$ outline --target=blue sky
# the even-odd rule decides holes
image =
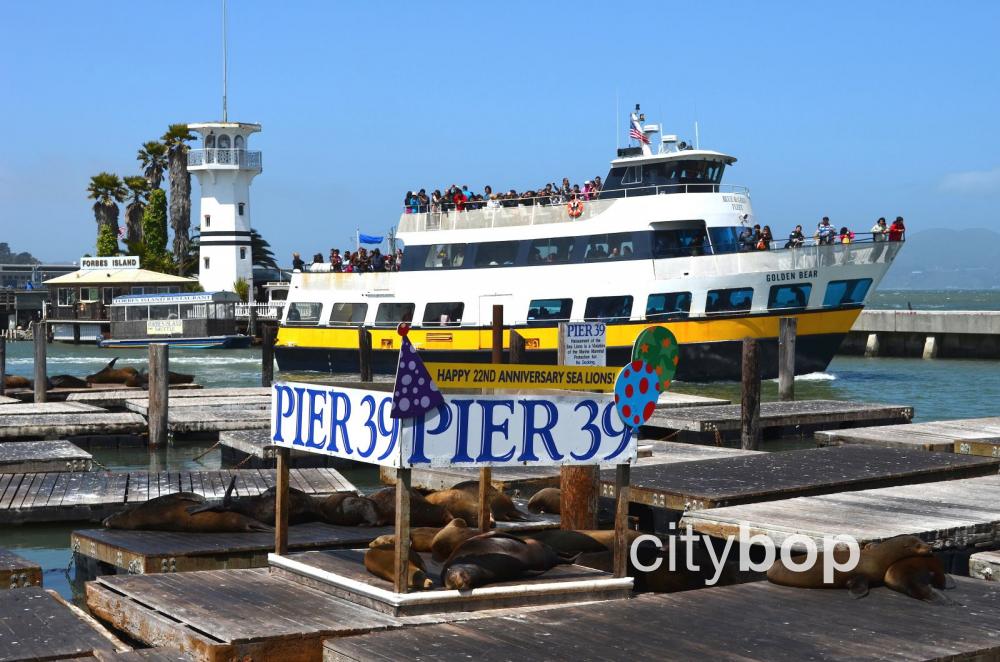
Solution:
[[[623,111],[640,101],[649,119],[688,139],[699,120],[702,146],[738,156],[725,181],[751,187],[756,216],[780,233],[828,214],[836,224],[866,230],[877,216],[905,215],[910,229],[997,227],[1000,190],[1000,41],[1000,2],[680,3],[390,3],[274,2],[230,0],[230,119],[264,125],[250,145],[263,151],[264,170],[251,187],[254,223],[285,263],[294,249],[306,254],[350,245],[354,229],[381,234],[396,222],[406,189],[461,184],[523,189],[566,176],[577,182],[605,173],[616,144],[615,94]],[[164,2],[4,0],[0,5],[0,124],[6,128],[0,147],[0,240],[47,260],[71,260],[94,250],[95,224],[85,190],[90,176],[104,169],[124,175],[138,172],[135,152],[143,141],[160,136],[168,123],[216,120],[221,116],[220,4],[215,0],[175,0]]]

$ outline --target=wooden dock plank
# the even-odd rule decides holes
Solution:
[[[0,406],[0,415],[7,416],[43,416],[51,414],[65,414],[108,413],[105,409],[84,403],[64,402],[55,402],[35,403],[20,403]]]
[[[0,590],[5,590],[32,586],[41,587],[43,578],[41,566],[6,549],[0,549]]]
[[[682,463],[636,466],[631,473],[630,499],[634,502],[674,510],[697,510],[810,495],[995,474],[1000,466],[1000,458],[975,458],[981,461],[968,462],[973,457],[923,452],[915,450],[852,445],[700,460]],[[604,470],[602,474],[602,496],[614,496],[614,470]]]
[[[269,394],[265,396],[250,395],[246,396],[212,397],[190,397],[170,398],[169,408],[197,407],[216,408],[238,408],[244,410],[259,410],[263,409],[270,410],[271,398]],[[148,411],[148,398],[134,398],[123,401],[126,410],[146,416]]]
[[[660,394],[656,404],[656,409],[673,409],[685,407],[706,406],[719,406],[732,404],[730,400],[718,398],[693,395],[681,393],[671,390]]]
[[[131,399],[141,399],[146,397],[147,390],[139,388],[130,389],[119,387],[108,389],[101,389],[83,390],[67,395],[67,401],[74,401],[106,407],[124,408],[124,401]],[[271,389],[266,387],[179,388],[186,385],[174,385],[169,388],[168,394],[171,403],[188,398],[241,397],[265,397],[270,395]]]
[[[90,471],[92,467],[92,455],[66,440],[53,440],[51,441],[25,441],[0,443],[0,472],[11,473],[34,473],[68,471]]]
[[[685,513],[680,525],[690,524],[695,531],[718,537],[738,535],[742,524],[754,533],[766,535],[779,545],[792,533],[801,533],[821,543],[824,538],[842,534],[854,536],[861,544],[903,534],[917,535],[938,549],[962,549],[1000,545],[1000,475],[980,477],[795,498]]]
[[[34,416],[18,415],[5,415],[0,408],[0,438],[55,437],[120,434],[137,434],[146,430],[146,420],[134,413],[83,413],[47,414]]]
[[[236,405],[209,407],[198,406],[175,408],[170,408],[168,412],[168,430],[175,434],[185,434],[199,432],[216,432],[226,430],[264,429],[270,428],[270,409],[245,409]]]
[[[961,444],[973,442],[1000,443],[1000,417],[986,417],[982,418],[926,422],[886,426],[864,427],[842,430],[821,430],[814,433],[818,445],[860,444],[893,447],[913,447],[936,452],[960,452]],[[984,454],[967,452],[967,454]]]
[[[762,429],[810,425],[857,423],[867,421],[884,421],[907,422],[912,419],[913,413],[912,407],[871,403],[827,400],[799,400],[786,402],[765,402],[760,405],[760,425]],[[738,430],[741,423],[741,409],[739,405],[725,405],[657,410],[647,422],[649,426],[694,432],[706,432]]]
[[[7,396],[0,396],[0,407],[11,404],[16,404],[21,402],[19,399]]]
[[[70,608],[44,589],[35,587],[0,593],[0,660],[52,660],[91,656],[98,652],[113,653],[117,650],[108,633],[99,631]]]

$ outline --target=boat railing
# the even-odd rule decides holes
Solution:
[[[596,194],[580,194],[569,200],[561,194],[470,202],[459,204],[447,201],[425,205],[406,205],[399,224],[399,232],[412,232],[461,229],[486,229],[527,225],[536,225],[586,220],[603,212],[617,200],[622,198],[685,193],[720,193],[749,198],[749,189],[744,186],[704,183],[694,183],[610,189],[605,189]],[[579,201],[580,207],[570,206]]]
[[[234,166],[251,169],[261,169],[262,165],[261,151],[252,151],[244,149],[220,148],[189,149],[187,156],[187,166],[196,167],[208,165],[217,165]]]
[[[276,320],[281,318],[285,302],[274,301],[270,302],[238,303],[235,306],[235,317],[238,319],[249,319],[251,307],[255,310],[256,318],[262,320]]]

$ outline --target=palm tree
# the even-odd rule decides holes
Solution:
[[[250,233],[252,265],[256,267],[268,268],[277,270],[279,268],[269,244],[260,234],[257,230],[251,228]]]
[[[124,201],[127,191],[121,180],[117,175],[106,172],[102,172],[97,175],[91,177],[91,182],[87,189],[89,198],[95,200],[93,207],[95,219],[99,227],[105,225],[113,226],[117,235],[119,209],[117,203]]]
[[[170,188],[169,211],[170,224],[174,233],[173,246],[173,253],[179,268],[179,275],[185,275],[184,260],[188,253],[191,205],[191,183],[190,174],[187,169],[187,155],[189,148],[186,142],[195,139],[186,124],[171,124],[162,138],[168,151],[169,175]]]
[[[131,252],[134,246],[138,248],[142,240],[142,219],[146,204],[146,197],[151,187],[146,178],[142,176],[129,176],[123,178],[125,186],[129,189],[129,195],[130,201],[126,208],[126,221],[127,235],[125,241]]]
[[[159,188],[163,178],[163,174],[167,167],[167,147],[162,142],[156,141],[146,141],[138,152],[137,159],[141,162],[143,169],[143,173],[149,184],[151,189]]]

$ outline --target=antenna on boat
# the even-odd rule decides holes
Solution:
[[[695,140],[695,149],[700,149],[699,130],[698,120],[695,120],[694,126]]]
[[[616,88],[616,113],[615,128],[616,146],[616,150],[620,148],[620,116],[619,93]]]
[[[222,106],[222,121],[227,123],[227,31],[227,4],[226,0],[222,0],[222,36],[223,58],[223,83]]]

